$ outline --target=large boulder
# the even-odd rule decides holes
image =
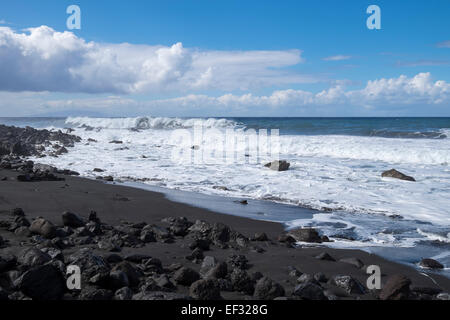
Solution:
[[[188,267],[183,267],[181,268],[175,272],[174,277],[174,281],[178,284],[186,286],[189,286],[196,281],[200,279],[200,277],[199,273],[192,269]]]
[[[139,284],[140,280],[143,276],[143,273],[137,268],[128,262],[127,261],[123,261],[115,266],[112,270],[113,271],[121,271],[127,275],[129,281],[129,285],[132,287],[136,286]]]
[[[99,273],[103,273],[108,274],[110,271],[110,267],[107,261],[102,257],[95,254],[90,248],[84,248],[80,250],[67,257],[68,264],[75,265],[80,267],[83,279],[88,280],[95,275]]]
[[[409,176],[406,175],[394,169],[393,169],[383,172],[381,176],[384,177],[396,178],[397,179],[409,181],[416,181],[413,177]]]
[[[254,296],[256,299],[265,300],[272,300],[278,297],[281,297],[285,295],[285,291],[283,287],[281,285],[267,277],[262,277],[264,278],[259,279],[256,284],[255,287]]]
[[[232,269],[237,268],[244,270],[249,268],[248,261],[247,257],[244,255],[238,255],[232,254],[234,255],[230,255],[227,259],[227,262],[228,264]]]
[[[294,290],[293,295],[297,296],[305,300],[327,300],[327,299],[324,293],[324,290],[320,285],[310,281],[307,281],[296,286]]]
[[[64,226],[67,226],[73,228],[79,228],[84,226],[85,224],[82,218],[75,214],[70,212],[64,212],[62,215],[62,221]]]
[[[15,286],[30,298],[37,300],[58,300],[62,298],[66,288],[64,278],[58,269],[52,265],[41,265],[33,268],[24,273],[22,276],[15,281]]]
[[[265,164],[265,168],[266,167],[272,170],[279,171],[286,171],[289,169],[290,165],[291,164],[284,160],[276,160],[269,163]]]
[[[344,289],[348,294],[364,294],[365,290],[362,284],[357,280],[350,276],[344,275],[337,275],[339,276],[335,276],[333,280],[335,285],[340,288]]]
[[[422,259],[419,263],[419,265],[421,268],[428,269],[443,269],[444,267],[441,263],[433,259],[427,258],[426,259]]]
[[[381,292],[379,296],[381,300],[401,300],[408,299],[410,292],[410,288],[411,280],[406,277],[402,275],[394,275],[389,277]]]
[[[321,236],[320,238],[319,234],[316,229],[310,228],[298,228],[291,230],[288,232],[288,236],[289,235],[297,241],[303,242],[316,243],[321,243],[322,241]]]
[[[116,290],[124,287],[128,287],[129,285],[129,280],[127,275],[124,271],[114,270],[116,271],[111,271],[108,278],[108,288]]]
[[[0,273],[2,273],[8,271],[13,268],[16,265],[17,259],[14,255],[5,253],[6,254],[1,253],[0,256]]]
[[[218,281],[215,279],[205,279],[203,280],[199,280],[193,283],[190,287],[190,296],[195,299],[202,300],[221,300],[222,298],[220,294],[220,287]]]
[[[201,274],[203,278],[225,278],[228,272],[228,267],[226,263],[224,262],[219,263],[214,257],[208,256],[204,258],[200,271],[200,275]]]
[[[51,257],[46,253],[36,248],[27,248],[22,251],[19,255],[17,260],[19,264],[31,267],[39,266],[45,264],[50,261],[51,261]]]
[[[247,272],[239,268],[235,268],[231,274],[230,279],[233,290],[238,292],[242,292],[249,295],[253,295],[254,291],[254,287],[255,283],[253,279],[249,276]]]
[[[30,225],[30,230],[32,233],[40,235],[48,239],[51,239],[57,236],[57,228],[49,221],[42,218],[38,218],[32,222],[31,227]]]

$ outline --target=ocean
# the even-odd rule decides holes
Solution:
[[[69,117],[65,118],[0,118],[2,124],[53,129],[74,128],[74,133],[84,139],[66,154],[58,157],[47,157],[32,160],[77,171],[85,177],[95,178],[94,168],[105,169],[104,173],[124,182],[183,193],[190,192],[219,199],[248,199],[250,208],[253,201],[260,212],[254,212],[253,218],[282,222],[289,228],[299,226],[315,226],[334,241],[328,245],[335,247],[364,249],[411,264],[422,256],[436,258],[448,268],[450,264],[450,118],[212,118],[206,119],[150,117],[110,118]],[[276,156],[291,163],[289,171],[279,172],[265,168],[264,164],[275,159],[273,149],[266,149],[270,137],[275,137]],[[414,177],[416,182],[405,181],[381,177],[381,173],[393,168]],[[232,206],[233,214],[249,216],[249,210],[241,205]],[[250,140],[245,140],[249,132],[257,133],[257,147],[254,155]],[[248,141],[241,145],[227,142],[230,135],[237,141]],[[198,123],[202,125],[203,131],[201,137],[195,136]],[[191,136],[190,140],[182,139],[187,133]],[[98,142],[87,142],[90,137]],[[189,196],[182,196],[188,203]],[[184,152],[182,157],[178,157],[180,151]]]

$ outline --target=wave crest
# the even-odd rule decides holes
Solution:
[[[237,122],[227,119],[210,118],[206,119],[198,118],[191,118],[187,119],[181,118],[157,117],[142,117],[120,118],[102,118],[80,117],[68,117],[64,123],[78,127],[83,127],[87,126],[96,128],[107,129],[139,129],[143,130],[148,129],[174,129],[191,128],[200,123],[203,127],[210,128],[234,128],[240,126]]]

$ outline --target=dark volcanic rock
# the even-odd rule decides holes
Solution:
[[[19,255],[17,260],[19,264],[20,264],[32,267],[37,266],[43,265],[51,260],[51,257],[47,254],[36,248],[31,247],[33,248],[28,248],[23,250]]]
[[[70,212],[64,212],[62,215],[63,226],[67,226],[72,228],[76,228],[83,227],[85,224],[82,218],[75,214]]]
[[[79,297],[80,300],[99,301],[103,301],[110,300],[113,298],[114,294],[111,290],[95,288],[96,287],[87,287],[83,288]]]
[[[291,230],[287,234],[291,236],[297,241],[306,242],[316,243],[320,243],[323,241],[322,240],[318,233],[316,229],[310,228],[299,228]]]
[[[22,208],[14,208],[11,212],[11,213],[13,216],[24,217],[25,215],[25,214]]]
[[[42,151],[42,145],[46,142],[52,141],[53,142],[57,142],[67,147],[72,147],[75,142],[80,142],[81,138],[71,135],[63,133],[60,131],[38,130],[30,127],[21,128],[10,126],[0,125],[0,156],[5,155],[25,156],[40,155]]]
[[[91,211],[88,218],[89,222],[92,222],[97,224],[101,224],[101,220],[98,218],[97,213],[98,212],[92,211]]]
[[[305,282],[296,286],[294,290],[293,295],[294,295],[306,300],[327,300],[326,296],[325,296],[323,288],[319,285],[313,282]]]
[[[189,290],[190,294],[194,299],[203,300],[221,300],[222,298],[220,294],[220,287],[218,281],[214,279],[207,279],[203,280],[199,280],[195,282],[191,285]]]
[[[320,282],[324,283],[328,281],[328,280],[325,274],[321,272],[317,272],[319,273],[314,274],[313,279],[314,277],[314,280],[320,283]]]
[[[14,255],[10,254],[6,254],[0,253],[0,273],[2,273],[10,270],[15,267],[17,260],[17,259]]]
[[[360,269],[364,266],[364,263],[360,260],[356,258],[344,258],[339,260],[339,262],[341,262],[353,265],[357,268]]]
[[[26,272],[18,279],[15,282],[16,287],[26,295],[36,300],[58,300],[62,297],[66,288],[64,278],[57,268],[51,265],[44,265],[35,267]]]
[[[154,232],[151,230],[142,230],[141,234],[140,235],[140,240],[144,242],[144,243],[148,243],[155,242],[157,241]]]
[[[20,182],[27,182],[46,181],[63,181],[66,179],[58,177],[52,173],[44,172],[33,172],[35,173],[30,173],[22,174],[17,176],[17,180]]]
[[[140,280],[143,276],[143,273],[137,268],[128,262],[127,261],[123,261],[115,266],[112,270],[113,271],[120,271],[124,272],[127,276],[131,287],[137,286],[139,284]]]
[[[188,234],[189,230],[189,228],[194,224],[185,217],[170,217],[165,219],[162,221],[169,223],[170,225],[169,230],[176,236],[184,236]]]
[[[208,256],[204,257],[200,271],[200,274],[203,276],[210,270],[216,266],[218,264],[217,259],[211,256]]]
[[[355,279],[350,276],[340,275],[333,277],[333,280],[336,286],[343,289],[349,294],[364,294],[365,290],[363,286],[359,281]]]
[[[5,301],[9,300],[8,294],[1,286],[0,288],[0,301]]]
[[[289,169],[290,165],[291,164],[284,160],[277,161],[279,160],[274,161],[266,164],[265,163],[265,167],[272,169],[270,170],[281,171],[286,171]]]
[[[133,291],[128,287],[124,287],[117,290],[114,295],[114,300],[131,300],[133,296]]]
[[[444,267],[441,263],[433,259],[426,258],[428,259],[423,259],[419,262],[419,266],[422,268],[429,269],[443,269]]]
[[[281,297],[285,295],[285,291],[283,287],[279,284],[272,280],[267,277],[262,277],[264,278],[259,279],[256,284],[255,287],[254,296],[256,299],[267,300],[272,300],[278,297]]]
[[[383,172],[381,176],[384,177],[389,177],[398,179],[402,180],[411,181],[416,181],[413,177],[409,176],[406,175],[394,169],[393,169]]]
[[[210,241],[205,239],[197,239],[195,240],[189,244],[189,248],[193,250],[194,249],[198,248],[204,251],[208,251],[210,248]]]
[[[410,292],[410,288],[411,280],[401,275],[394,275],[389,277],[386,283],[383,287],[380,293],[380,300],[401,300],[408,299]]]
[[[269,240],[267,235],[264,233],[256,233],[252,239],[250,240],[255,241],[267,241]]]
[[[255,283],[254,282],[251,278],[246,271],[237,268],[236,267],[231,274],[230,278],[232,287],[234,291],[242,292],[249,295],[253,295],[254,291],[254,287]]]
[[[183,267],[181,268],[175,272],[174,277],[174,281],[178,284],[186,286],[189,286],[196,281],[200,279],[200,277],[199,273],[192,269],[187,267]]]
[[[296,242],[296,241],[291,235],[287,234],[281,234],[282,235],[278,236],[278,238],[277,240],[282,243],[292,244]]]
[[[202,250],[199,248],[195,248],[187,257],[186,255],[186,259],[195,263],[197,263],[203,259],[204,257],[203,250]]]
[[[84,279],[88,280],[95,275],[102,272],[105,273],[109,273],[110,267],[108,263],[102,257],[97,255],[90,249],[85,248],[79,250],[73,254],[68,257],[67,261],[69,264],[76,265],[81,268],[82,276]]]
[[[317,256],[316,255],[316,259],[321,260],[332,261],[336,261],[335,259],[326,252],[324,252],[322,253]]]
[[[35,234],[37,234],[49,239],[54,238],[57,234],[57,230],[55,226],[50,222],[42,218],[37,218],[39,219],[34,220],[31,225],[30,227],[30,231]]]
[[[228,257],[227,262],[230,266],[232,269],[237,268],[244,270],[248,268],[248,259],[243,255],[232,255]]]
[[[116,270],[117,271],[111,271],[109,275],[108,282],[108,288],[116,290],[124,287],[128,287],[129,285],[129,280],[127,275],[125,272]]]

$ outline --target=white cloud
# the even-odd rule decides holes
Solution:
[[[329,89],[316,93],[300,90],[291,90],[293,89],[275,91],[270,96],[257,96],[250,94],[238,95],[228,94],[217,97],[210,97],[202,95],[191,95],[184,97],[172,99],[156,100],[148,103],[162,105],[205,105],[222,107],[231,106],[272,107],[283,107],[290,106],[294,107],[309,106],[336,105],[351,105],[355,106],[380,105],[394,106],[399,105],[407,105],[420,103],[429,104],[450,104],[450,83],[443,81],[439,81],[433,82],[430,73],[420,73],[411,78],[402,75],[397,78],[373,80],[368,82],[364,88],[359,90],[345,90],[345,86],[339,83]]]
[[[322,60],[327,61],[339,61],[348,60],[352,58],[351,56],[345,55],[334,55],[336,56],[331,56],[323,58]]]
[[[301,50],[271,51],[206,51],[184,48],[180,42],[170,47],[126,44],[106,44],[86,41],[70,32],[58,32],[46,26],[31,28],[24,33],[20,33],[8,27],[0,27],[0,91],[36,91],[127,94],[134,93],[187,92],[207,90],[229,91],[312,82],[318,80],[284,69],[302,62]]]
[[[401,76],[397,78],[371,80],[360,90],[346,90],[345,82],[338,82],[331,88],[315,93],[309,91],[288,89],[275,91],[269,95],[255,95],[250,93],[239,95],[229,93],[218,96],[212,96],[197,94],[191,94],[176,98],[149,100],[140,100],[130,97],[113,96],[70,99],[54,99],[47,94],[21,93],[19,98],[15,93],[0,93],[0,110],[12,112],[19,109],[26,114],[39,114],[77,111],[102,112],[106,115],[182,115],[206,115],[211,116],[226,115],[290,115],[303,113],[326,116],[332,114],[337,115],[351,111],[353,115],[358,115],[365,110],[372,110],[376,115],[377,109],[384,110],[388,116],[399,110],[412,113],[431,114],[433,105],[449,114],[450,98],[450,83],[443,81],[433,81],[430,73],[420,73],[413,77]]]

